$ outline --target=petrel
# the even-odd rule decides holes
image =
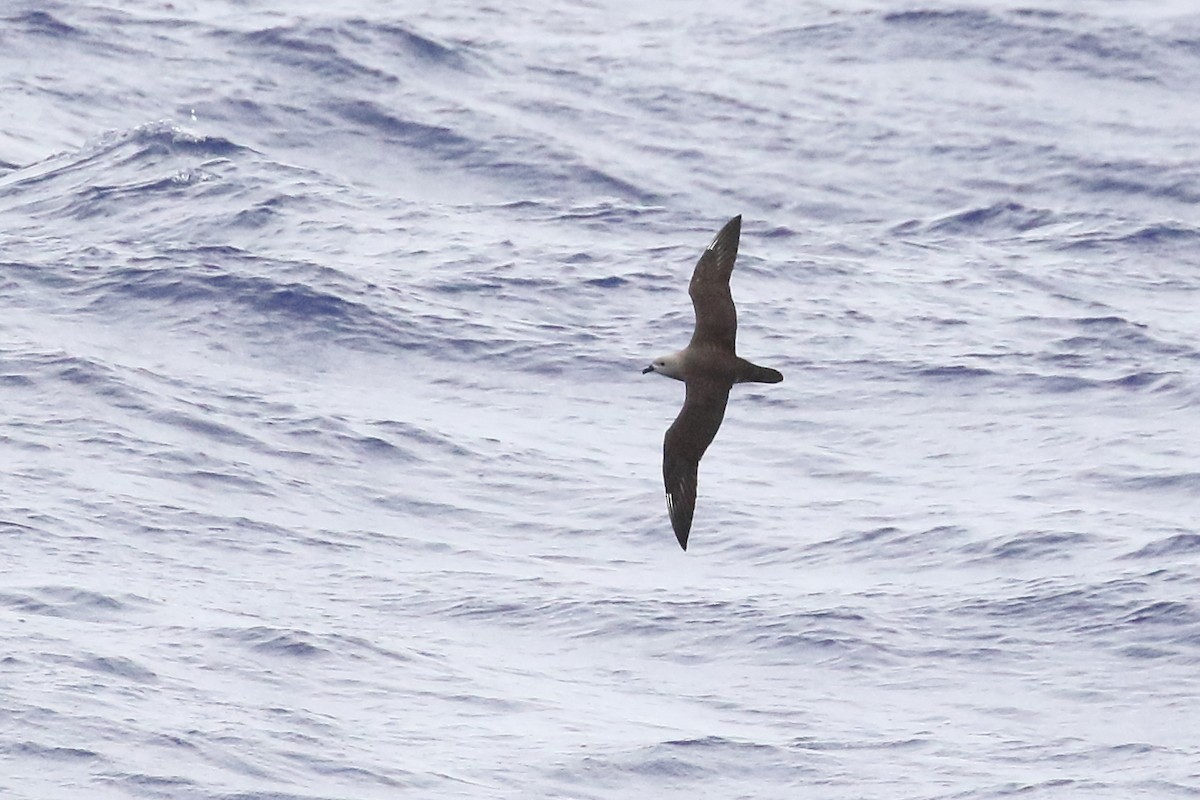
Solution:
[[[688,346],[681,351],[655,359],[642,373],[654,372],[686,383],[684,406],[664,436],[663,473],[668,511],[678,543],[686,551],[697,495],[698,463],[720,428],[732,384],[746,382],[777,383],[784,379],[779,371],[756,365],[737,355],[735,345],[737,321],[729,284],[739,245],[741,218],[740,214],[728,222],[701,255],[689,284],[689,293],[695,310],[695,328]]]

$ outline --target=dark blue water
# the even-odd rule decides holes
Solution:
[[[1200,16],[1188,3],[856,3],[638,4],[304,3],[16,2],[0,11],[0,589],[0,795],[16,798],[530,798],[1171,798],[1200,796],[1200,155]],[[682,399],[681,385],[639,373],[652,357],[685,345],[693,323],[685,285],[702,247],[736,213],[745,219],[735,280],[742,354],[785,373],[782,385],[736,387],[720,434],[700,467],[700,498],[688,553],[678,550],[661,496],[661,440]]]

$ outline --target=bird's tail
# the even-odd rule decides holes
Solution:
[[[777,370],[756,365],[739,357],[739,369],[737,383],[746,382],[777,383],[783,380],[782,374]]]

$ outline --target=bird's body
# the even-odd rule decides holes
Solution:
[[[735,383],[748,382],[778,383],[783,376],[776,370],[755,365],[736,355],[737,316],[728,283],[736,260],[742,218],[738,215],[725,225],[699,259],[689,285],[696,321],[692,338],[684,350],[657,359],[642,372],[654,372],[686,382],[686,394],[683,407],[664,437],[663,473],[668,509],[674,531],[682,548],[686,550],[695,508],[698,464],[722,423],[730,390]]]

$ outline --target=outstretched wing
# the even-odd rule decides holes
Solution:
[[[663,473],[668,510],[674,531],[682,548],[686,551],[697,495],[697,475],[699,461],[717,433],[723,419],[731,384],[718,381],[695,379],[687,382],[685,402],[679,414],[666,433],[664,443]]]
[[[689,291],[695,311],[695,327],[690,346],[716,347],[734,353],[737,321],[729,284],[737,253],[740,235],[741,219],[740,214],[726,224],[703,253],[698,261],[689,285]]]

